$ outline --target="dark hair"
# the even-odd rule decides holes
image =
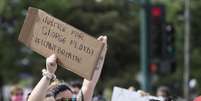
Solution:
[[[169,88],[165,86],[162,86],[158,88],[158,91],[162,92],[166,95],[163,96],[166,97],[170,96],[170,92]]]
[[[64,91],[67,90],[68,90],[73,93],[73,92],[70,85],[66,83],[61,83],[59,84],[51,90],[51,92],[46,95],[47,97],[51,95],[52,96],[56,97],[59,93]]]
[[[82,86],[82,82],[79,80],[73,80],[75,81],[71,81],[70,84],[71,86],[75,88],[76,87],[78,87],[80,90]]]

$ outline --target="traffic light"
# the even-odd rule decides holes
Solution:
[[[173,25],[174,24],[167,23],[165,27],[165,33],[163,34],[163,38],[162,39],[163,41],[162,50],[163,48],[162,53],[162,58],[165,59],[169,59],[175,57],[175,29]]]
[[[163,49],[162,51],[163,42],[162,37],[163,39],[163,35],[165,32],[165,6],[162,4],[158,4],[154,5],[147,5],[146,7],[147,19],[148,39],[148,51],[149,57],[148,55],[149,61],[149,70],[151,74],[157,73],[160,69],[161,55],[162,57]]]
[[[174,24],[166,23],[165,27],[165,31],[162,35],[162,52],[161,56],[160,61],[157,66],[158,67],[157,69],[157,73],[162,74],[168,74],[172,73],[176,71],[176,56],[175,52],[176,54],[175,41],[175,29],[173,25]]]
[[[175,72],[176,68],[176,56],[175,52],[176,54],[175,41],[175,29],[173,25],[174,24],[167,23],[165,27],[165,33],[163,34],[162,41],[163,39],[162,44],[162,52],[160,66],[160,73],[163,74],[169,74]]]
[[[176,64],[175,51],[174,40],[175,42],[174,36],[175,30],[172,24],[166,23],[165,17],[166,13],[165,10],[165,6],[162,4],[154,4],[156,5],[152,5],[146,6],[146,10],[148,14],[147,19],[148,43],[149,41],[148,46],[149,52],[148,50],[149,58],[149,69],[150,73],[155,74],[153,73],[163,74],[167,74],[171,73],[175,71]]]
[[[149,46],[149,56],[152,64],[153,63],[154,63],[160,60],[161,59],[162,49],[162,41],[163,33],[165,33],[165,9],[164,5],[160,4],[156,5],[149,5],[151,6],[147,8],[148,18],[147,16],[148,25],[147,23],[148,30],[149,44],[148,42]]]

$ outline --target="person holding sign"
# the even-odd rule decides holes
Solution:
[[[57,85],[50,90],[48,89],[50,85],[51,80],[52,80],[56,79],[55,72],[57,68],[57,64],[56,59],[57,61],[56,55],[52,55],[46,59],[46,70],[43,70],[43,76],[36,86],[35,86],[33,90],[27,99],[29,101],[92,101],[92,98],[95,87],[99,79],[102,69],[104,62],[105,57],[107,49],[107,37],[105,36],[101,36],[97,39],[100,41],[104,43],[104,47],[99,58],[97,65],[91,80],[84,79],[81,90],[77,96],[74,95],[71,89],[67,84],[63,83],[55,84]]]

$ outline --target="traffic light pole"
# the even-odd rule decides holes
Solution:
[[[189,98],[189,84],[190,68],[190,0],[185,0],[185,39],[184,46],[185,44],[184,49],[184,96],[186,100],[187,101],[191,100]]]
[[[148,23],[147,18],[148,14],[146,12],[146,8],[143,6],[146,5],[146,6],[150,4],[150,0],[140,0],[141,2],[142,8],[141,6],[140,15],[140,53],[141,51],[140,56],[140,62],[142,75],[143,79],[141,83],[141,88],[146,91],[150,91],[151,86],[150,83],[150,75],[148,65],[149,67],[149,63],[148,48],[148,34],[147,21]]]

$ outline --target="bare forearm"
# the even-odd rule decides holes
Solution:
[[[50,80],[48,79],[44,76],[43,76],[37,85],[36,85],[28,99],[28,101],[44,101],[45,97],[46,93],[47,95],[47,90],[50,83]]]
[[[47,93],[48,87],[50,83],[50,80],[55,79],[56,79],[56,76],[54,74],[57,68],[56,57],[56,55],[54,54],[50,56],[46,59],[46,69],[43,69],[42,72],[43,76],[36,86],[35,87],[32,92],[28,99],[28,101],[44,101],[45,97]]]
[[[101,74],[101,69],[97,69],[94,73],[94,75],[92,79],[93,80],[90,80],[84,79],[82,87],[82,91],[84,96],[84,101],[91,101],[92,99],[93,93],[97,83],[98,83],[99,78]]]
[[[105,36],[101,36],[97,39],[103,42],[104,43],[104,47],[100,55],[99,60],[96,66],[96,68],[94,72],[93,76],[91,80],[84,79],[84,81],[81,89],[83,93],[84,97],[84,101],[91,101],[92,99],[93,93],[97,83],[101,74],[101,73],[103,66],[104,62],[107,49],[107,37]]]
[[[97,84],[100,77],[103,64],[98,65],[101,67],[97,67],[97,70],[95,70],[94,75],[92,78],[92,80],[90,80],[84,79],[82,87],[82,91],[84,96],[84,101],[91,101],[92,99],[92,95],[93,97],[94,90],[96,86],[96,84]],[[104,61],[103,59],[102,61]]]
[[[94,80],[90,81],[86,79],[84,79],[83,84],[81,89],[83,93],[84,97],[84,101],[91,101],[92,99],[92,97],[94,92],[95,86],[96,88],[97,81],[95,82],[96,81],[92,82]]]

